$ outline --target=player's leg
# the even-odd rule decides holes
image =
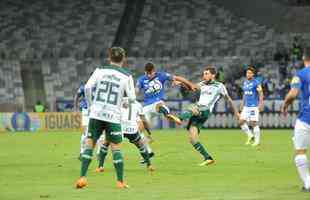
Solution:
[[[260,128],[257,121],[252,121],[250,122],[252,127],[253,127],[254,139],[254,144],[253,142],[252,146],[258,146],[260,144],[261,134]]]
[[[167,108],[169,107],[165,105],[164,102],[161,102],[157,103],[155,108],[157,112],[162,114],[169,120],[173,121],[178,124],[181,124],[181,120],[176,116],[172,114],[171,113],[169,108]]]
[[[199,115],[200,112],[198,106],[195,104],[191,104],[182,112],[178,116],[181,121],[190,119],[192,117],[196,115]]]
[[[201,166],[208,165],[214,163],[214,159],[211,156],[207,151],[207,150],[201,142],[199,142],[199,135],[200,129],[204,123],[207,119],[209,114],[209,111],[204,111],[198,116],[193,116],[189,121],[187,128],[189,132],[189,140],[193,147],[203,156],[204,160],[200,165]]]
[[[153,171],[153,166],[152,168],[151,163],[148,152],[147,151],[146,146],[145,146],[139,133],[137,132],[138,133],[130,134],[124,134],[124,138],[125,136],[128,140],[129,138],[130,143],[134,144],[137,148],[139,150],[140,154],[144,160],[147,167],[150,171]]]
[[[150,142],[148,138],[143,134],[144,128],[143,122],[140,119],[138,122],[138,130],[140,131],[138,131],[142,140],[142,141],[144,144],[146,148],[150,158],[154,156],[155,155],[150,145]]]
[[[107,156],[109,144],[106,140],[105,138],[105,134],[102,134],[99,139],[97,144],[98,146],[97,155],[98,163],[98,167],[96,168],[96,172],[101,173],[99,172],[104,172],[104,164],[106,156]]]
[[[246,120],[250,117],[249,116],[250,113],[246,107],[243,107],[240,118],[239,122],[241,130],[247,135],[247,139],[245,143],[247,145],[251,144],[254,140],[254,136],[248,125]]]
[[[82,188],[86,186],[87,184],[86,177],[88,169],[92,159],[93,151],[96,142],[100,136],[104,127],[102,121],[93,119],[90,119],[89,122],[88,133],[86,141],[85,149],[82,154],[81,157],[81,163],[80,178],[77,182],[76,184],[76,188]]]
[[[307,124],[298,120],[296,120],[293,141],[296,152],[295,159],[295,164],[300,177],[303,182],[303,191],[307,191],[310,192],[310,180],[309,167],[309,163],[306,152],[310,144],[310,126]]]
[[[121,126],[120,124],[112,123],[107,123],[106,135],[106,139],[110,144],[110,145],[112,152],[113,162],[116,173],[117,179],[117,187],[123,189],[121,188],[126,188],[129,187],[125,184],[124,179],[124,161],[123,156],[121,150],[121,143],[123,139],[122,130],[121,131]]]
[[[82,117],[81,122],[82,128],[82,132],[80,140],[80,154],[79,159],[81,159],[81,156],[84,151],[86,143],[87,136],[88,132],[88,121],[89,123],[88,111],[85,109],[83,109],[82,112]]]

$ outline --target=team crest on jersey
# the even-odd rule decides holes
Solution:
[[[146,91],[144,92],[147,93],[159,93],[161,91],[162,87],[162,85],[160,81],[156,79],[153,80],[148,83],[148,87]]]

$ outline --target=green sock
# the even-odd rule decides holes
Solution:
[[[117,178],[117,180],[123,182],[123,177],[124,167],[123,158],[122,154],[120,150],[114,150],[112,151],[113,157],[113,161],[116,172]]]
[[[105,159],[108,152],[108,147],[105,145],[101,145],[100,150],[98,155],[98,159],[99,163],[98,167],[103,167],[104,165]]]
[[[168,109],[163,106],[160,106],[159,109],[159,113],[161,113],[165,116],[169,114],[169,113]]]
[[[208,153],[204,147],[200,142],[195,143],[197,144],[193,144],[193,146],[204,158],[205,159],[212,159],[212,158]]]
[[[146,162],[147,166],[150,166],[151,165],[149,157],[149,154],[145,146],[139,147],[137,146],[139,150],[141,155]]]
[[[186,120],[191,118],[193,115],[192,111],[187,110],[183,112],[178,116],[181,120]]]
[[[81,169],[80,174],[81,178],[82,176],[86,176],[89,165],[91,162],[93,151],[93,149],[85,149],[81,156]]]

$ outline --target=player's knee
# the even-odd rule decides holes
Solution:
[[[93,149],[94,147],[94,143],[92,139],[91,138],[87,138],[85,141],[85,148],[89,149]]]
[[[111,143],[110,146],[111,146],[111,150],[120,150],[121,148],[121,144],[120,143],[116,144],[117,143]]]
[[[296,155],[305,155],[307,152],[307,150],[305,149],[297,149],[295,152]]]

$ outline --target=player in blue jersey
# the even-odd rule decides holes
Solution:
[[[153,63],[147,63],[145,66],[145,75],[139,76],[137,83],[137,87],[138,91],[142,91],[144,95],[144,104],[143,111],[145,114],[147,120],[151,123],[153,118],[159,113],[163,114],[166,118],[175,122],[178,124],[182,124],[179,118],[171,114],[169,108],[165,105],[164,101],[165,95],[165,83],[169,81],[176,81],[186,85],[192,90],[196,90],[196,86],[183,77],[169,74],[170,73],[156,71]]]
[[[305,68],[299,71],[296,76],[294,76],[291,82],[291,88],[289,92],[285,98],[283,105],[281,109],[282,113],[287,114],[288,107],[299,95],[301,103],[301,108],[297,119],[295,124],[293,140],[294,146],[296,151],[295,162],[300,177],[304,184],[302,188],[303,191],[310,192],[310,181],[309,164],[307,156],[307,150],[310,145],[310,47],[306,47],[304,51],[304,55],[303,57]]]
[[[256,80],[254,76],[255,74],[255,68],[251,67],[249,67],[246,71],[246,79],[243,84],[243,98],[240,106],[242,110],[239,122],[242,130],[246,133],[248,137],[247,138],[246,145],[248,145],[252,143],[252,146],[256,146],[260,144],[260,130],[258,122],[259,120],[259,112],[263,110],[263,92],[261,84],[258,80]],[[251,125],[253,129],[253,134],[250,129],[248,125]]]
[[[88,126],[89,116],[87,102],[85,95],[84,86],[85,88],[85,83],[83,82],[81,82],[79,87],[76,93],[74,100],[74,106],[76,111],[78,111],[82,112],[81,127],[82,125],[83,132],[81,136],[80,145],[80,154],[83,153],[85,144],[85,140],[87,136],[87,132]]]

